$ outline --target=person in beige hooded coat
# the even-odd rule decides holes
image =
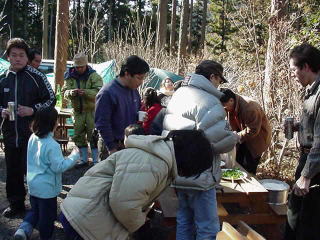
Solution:
[[[125,143],[126,149],[117,152],[87,171],[83,177],[78,180],[61,205],[64,221],[61,222],[66,230],[65,221],[78,235],[77,239],[94,240],[125,240],[132,233],[139,229],[145,222],[149,207],[160,194],[175,178],[178,172],[180,176],[196,176],[212,165],[212,150],[209,142],[202,131],[194,130],[177,130],[170,132],[166,138],[158,136],[143,136],[133,135],[129,136]],[[75,239],[66,232],[68,239]]]

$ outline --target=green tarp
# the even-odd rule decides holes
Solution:
[[[148,87],[152,87],[156,89],[159,89],[162,81],[164,78],[169,77],[175,82],[183,79],[183,77],[168,71],[156,68],[151,68],[147,78],[146,79],[142,86],[142,88]],[[97,72],[103,79],[103,83],[106,84],[112,81],[116,76],[116,64],[115,60],[112,60],[98,64],[90,64]],[[0,74],[7,70],[9,68],[10,64],[9,62],[5,60],[0,58]],[[48,73],[46,75],[49,81],[53,88],[54,89],[55,88],[54,79],[54,73]]]
[[[114,79],[116,75],[115,68],[115,60],[112,60],[98,64],[90,64],[91,67],[102,77],[104,85],[105,84],[109,82],[113,79]],[[54,84],[54,73],[45,74],[54,90],[55,87]]]
[[[171,78],[173,81],[174,82],[184,79],[183,77],[168,71],[156,68],[151,68],[149,72],[148,76],[143,85],[142,88],[147,87],[152,87],[156,89],[160,89],[161,81],[167,77]]]
[[[0,74],[1,74],[7,70],[8,68],[9,70],[10,63],[7,61],[1,58],[0,59]]]
[[[173,81],[174,82],[184,79],[182,76],[180,76],[168,71],[156,68],[151,68],[148,75],[143,84],[141,87],[143,89],[146,87],[152,87],[159,90],[162,80],[169,76]],[[116,76],[115,67],[115,62],[114,60],[103,63],[94,65],[94,69],[96,69],[99,74],[103,77],[103,80],[104,84],[111,82],[115,77]],[[99,69],[100,68],[103,70],[99,71]],[[108,63],[109,65],[106,64]]]
[[[104,85],[105,84],[110,82],[116,77],[116,73],[115,66],[116,68],[115,60],[112,60],[98,64],[93,64],[93,70],[94,68],[101,77],[102,77]]]

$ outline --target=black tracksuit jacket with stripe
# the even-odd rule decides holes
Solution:
[[[2,109],[8,107],[8,102],[15,102],[15,109],[17,109],[18,105],[27,106],[33,108],[34,113],[40,109],[55,106],[56,100],[55,95],[50,84],[45,75],[29,65],[28,65],[17,73],[9,70],[0,76],[0,114]],[[15,114],[15,121],[9,121],[9,119],[5,119],[3,123],[2,129],[5,146],[12,147],[18,147],[27,142],[31,134],[30,126],[33,116],[21,117]],[[0,115],[1,122],[3,120]]]

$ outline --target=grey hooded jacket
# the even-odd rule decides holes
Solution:
[[[164,118],[163,127],[164,130],[162,134],[165,135],[171,130],[188,129],[202,129],[211,143],[214,153],[213,166],[204,172],[197,178],[192,177],[188,178],[182,177],[178,177],[173,184],[174,187],[180,188],[202,190],[208,190],[214,187],[220,180],[221,175],[220,162],[220,154],[228,152],[232,150],[238,140],[237,135],[230,131],[229,125],[226,120],[226,113],[220,101],[222,94],[208,79],[201,75],[196,74],[192,74],[184,80],[182,87],[177,90],[168,105],[166,114]]]

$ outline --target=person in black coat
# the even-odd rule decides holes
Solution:
[[[13,38],[8,41],[6,51],[10,65],[10,69],[0,76],[0,107],[3,137],[5,149],[6,173],[6,188],[7,196],[10,206],[4,210],[3,215],[6,217],[12,217],[25,211],[24,203],[26,192],[24,185],[24,176],[26,172],[27,148],[29,136],[31,135],[30,124],[36,111],[41,109],[54,107],[56,102],[55,95],[45,75],[28,65],[28,54],[29,48],[26,42],[20,38]],[[14,102],[13,114],[15,119],[9,118],[10,113],[8,107],[8,102]]]

